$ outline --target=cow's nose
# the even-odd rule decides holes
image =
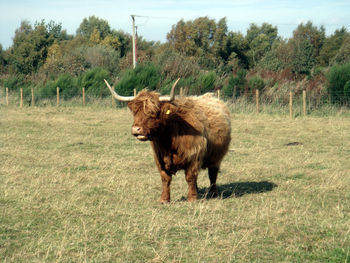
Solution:
[[[135,135],[139,135],[140,134],[142,129],[140,128],[142,127],[137,126],[133,126],[132,129],[132,134]]]

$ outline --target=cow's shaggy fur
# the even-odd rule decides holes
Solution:
[[[134,115],[133,134],[139,138],[150,140],[154,153],[154,158],[162,178],[163,189],[161,197],[161,202],[170,202],[170,186],[172,175],[184,168],[189,188],[188,193],[188,200],[197,200],[197,178],[199,169],[204,168],[208,168],[210,183],[210,189],[209,193],[212,195],[217,195],[216,184],[217,174],[222,160],[228,149],[231,138],[230,114],[225,104],[221,101],[213,97],[209,94],[197,97],[189,97],[176,99],[171,102],[160,102],[158,93],[146,91],[142,91],[127,105]]]

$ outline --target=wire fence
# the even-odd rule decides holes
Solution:
[[[278,113],[288,115],[292,118],[299,116],[304,116],[315,113],[321,113],[324,115],[338,111],[344,112],[346,111],[350,113],[350,95],[343,92],[333,92],[333,94],[315,94],[315,92],[307,92],[305,89],[300,92],[280,92],[276,93],[262,92],[258,90],[247,92],[230,97],[227,97],[219,90],[212,95],[224,101],[229,105],[230,109],[234,112]],[[13,106],[21,108],[25,107],[62,106],[69,105],[84,106],[100,104],[109,107],[124,107],[127,103],[122,103],[117,101],[112,97],[102,99],[91,96],[86,96],[85,89],[82,88],[81,96],[77,96],[71,99],[67,100],[62,99],[60,95],[60,88],[57,86],[55,98],[37,100],[35,94],[35,89],[31,88],[31,93],[24,96],[23,89],[18,92],[11,92],[6,88],[1,89],[0,96],[0,106]],[[178,97],[187,96],[180,88]],[[133,94],[136,95],[136,89]]]

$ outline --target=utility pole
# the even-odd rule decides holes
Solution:
[[[135,15],[131,15],[132,19],[132,26],[133,38],[132,36],[133,44],[133,68],[137,67],[136,66],[136,41],[135,26]]]

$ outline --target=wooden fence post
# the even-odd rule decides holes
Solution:
[[[31,106],[35,106],[35,99],[34,92],[34,88],[31,89],[32,97]]]
[[[83,106],[85,106],[85,88],[82,88],[82,98],[83,102],[82,100]]]
[[[23,88],[21,88],[20,91],[20,106],[22,109],[23,105]]]
[[[259,91],[260,90],[256,89],[256,111],[258,114],[260,110],[259,109]]]
[[[137,92],[135,88],[134,90],[134,96],[138,95],[137,94]]]
[[[184,96],[183,95],[183,87],[180,87],[180,97]]]
[[[220,99],[221,95],[221,90],[219,89],[218,88],[217,93],[218,99]]]
[[[305,117],[306,115],[306,90],[303,90],[303,111]]]
[[[8,92],[8,88],[6,88],[6,105],[9,106],[9,101]]]
[[[59,106],[60,98],[60,94],[59,96],[60,90],[59,92],[59,87],[57,87],[57,107]]]
[[[291,90],[290,92],[289,107],[290,114],[290,118],[293,118],[293,94]]]

